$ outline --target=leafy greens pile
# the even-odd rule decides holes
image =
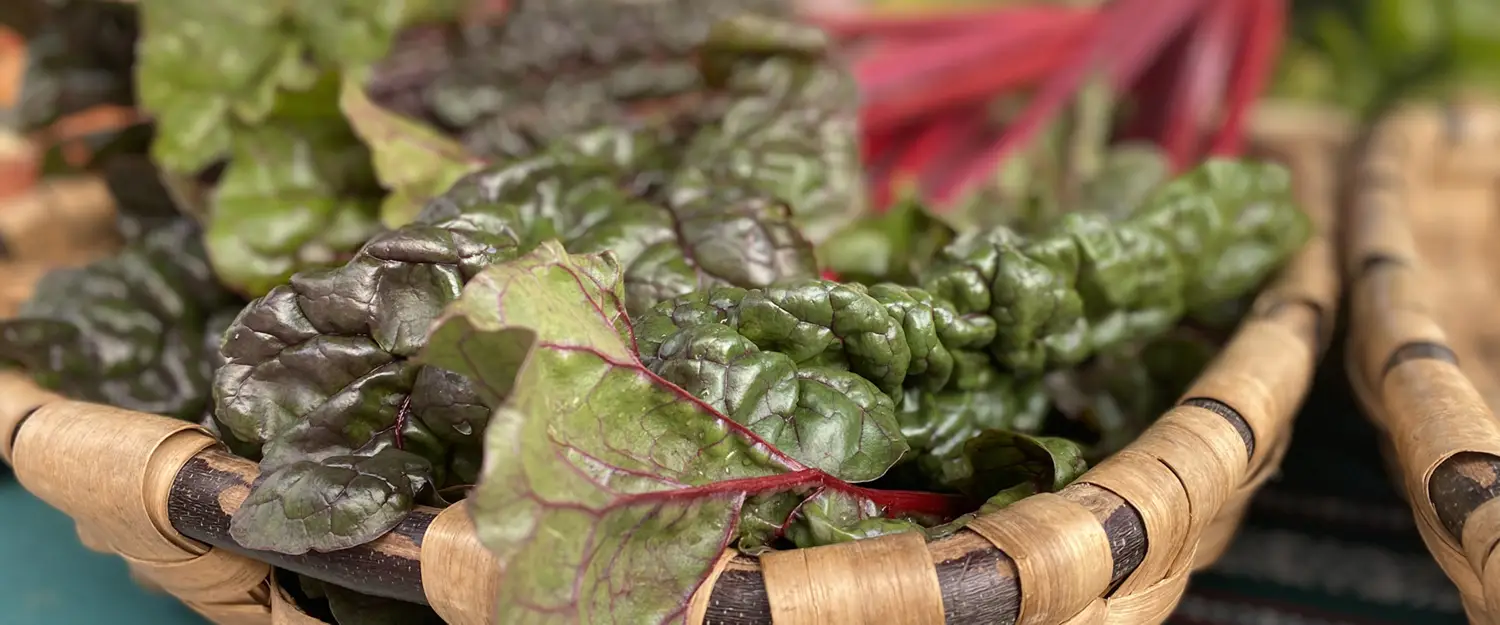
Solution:
[[[557,242],[478,274],[438,322],[422,360],[477,381],[481,396],[497,408],[488,425],[484,471],[472,501],[479,535],[507,566],[500,611],[507,615],[567,614],[581,622],[609,619],[656,623],[679,612],[724,547],[759,546],[783,537],[802,547],[914,529],[963,511],[957,497],[862,487],[903,462],[928,460],[935,483],[1002,505],[1036,491],[1056,489],[1080,471],[1079,450],[1064,440],[1033,437],[985,421],[1006,418],[1007,404],[982,395],[1051,368],[1068,366],[1132,338],[1163,332],[1186,310],[1240,294],[1260,283],[1308,234],[1306,221],[1288,200],[1288,177],[1276,167],[1212,161],[1162,187],[1120,223],[1075,213],[1052,233],[1029,241],[1001,228],[954,244],[916,287],[793,281],[758,289],[715,287],[675,298],[633,317],[627,311],[624,271],[614,254],[576,255]]]
[[[640,5],[613,38],[545,36],[564,17],[596,19],[581,0],[519,3],[488,53],[460,59],[430,87],[428,119],[402,116],[368,95],[364,80],[402,27],[456,12],[457,2],[383,2],[340,10],[145,0],[140,98],[155,115],[160,185],[115,184],[116,198],[139,211],[121,224],[131,241],[116,258],[47,278],[20,319],[0,322],[0,361],[26,366],[40,382],[74,397],[205,422],[237,454],[260,462],[261,474],[229,527],[239,545],[290,554],[346,549],[380,538],[417,505],[445,506],[469,496],[478,533],[506,566],[501,601],[506,613],[653,623],[676,616],[722,550],[808,547],[912,530],[935,538],[962,527],[969,515],[1062,487],[1144,428],[1213,353],[1215,333],[1308,236],[1309,223],[1290,201],[1288,173],[1277,166],[1213,159],[1175,178],[1161,152],[1135,144],[1034,154],[981,201],[1014,209],[998,223],[940,223],[911,202],[881,217],[848,223],[865,206],[852,84],[819,32],[749,15],[720,20],[745,2],[668,0]],[[325,601],[339,623],[427,622],[429,611],[303,579],[298,592]],[[207,210],[189,205],[176,183],[212,180]],[[119,172],[140,172],[142,162],[122,159]],[[856,267],[839,281],[821,272]],[[858,264],[880,247],[879,263]]]

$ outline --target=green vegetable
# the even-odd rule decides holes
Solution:
[[[649,109],[691,115],[706,108],[697,97],[706,88],[693,55],[718,20],[743,12],[786,13],[784,0],[527,0],[515,3],[496,33],[500,39],[463,50],[449,68],[424,90],[430,114],[446,128],[456,130],[470,150],[483,157],[510,158],[525,157],[545,148],[555,137],[635,120]]]
[[[233,520],[232,535],[244,546],[295,553],[332,550],[371,540],[397,524],[424,483],[438,488],[473,483],[478,465],[480,435],[494,405],[483,400],[469,380],[410,360],[424,345],[429,325],[469,279],[491,264],[515,258],[547,240],[561,236],[578,251],[612,250],[623,262],[629,308],[639,313],[658,301],[711,284],[754,286],[815,273],[810,248],[789,225],[783,206],[732,185],[707,189],[671,180],[672,163],[655,131],[604,130],[584,135],[532,159],[470,175],[430,204],[412,224],[371,239],[348,264],[334,269],[300,274],[247,307],[227,334],[222,352],[228,361],[215,378],[216,417],[225,436],[261,450],[262,469],[268,476]],[[292,511],[323,504],[328,484],[348,484],[330,512],[340,523],[309,530],[299,518],[294,528],[285,522]],[[351,457],[390,457],[369,469]],[[297,482],[283,476],[285,471],[308,475]],[[363,504],[377,494],[380,507]]]
[[[1305,218],[1290,204],[1286,172],[1272,166],[1214,161],[1160,188],[1126,220],[1113,224],[1097,216],[1071,215],[1054,232],[1029,240],[1001,229],[954,247],[921,280],[931,288],[792,280],[761,288],[711,287],[663,302],[647,313],[626,317],[628,275],[615,255],[573,256],[555,242],[479,274],[438,322],[421,360],[476,381],[494,411],[487,434],[483,474],[472,500],[479,537],[505,562],[500,611],[522,618],[546,615],[587,622],[601,618],[654,623],[678,614],[720,552],[730,544],[760,550],[781,537],[806,546],[925,528],[954,515],[957,500],[935,494],[867,489],[853,483],[879,480],[908,460],[994,510],[1027,495],[1061,488],[1084,470],[1084,449],[1070,441],[1014,431],[1039,428],[1037,414],[1045,404],[1038,388],[1008,379],[1001,370],[1034,372],[1075,362],[1100,349],[1158,334],[1195,306],[1214,304],[1255,287],[1308,235]],[[963,518],[929,531],[953,531]],[[1189,257],[1213,263],[1187,267]]]
[[[206,214],[208,246],[213,264],[223,283],[250,296],[262,295],[300,270],[337,265],[375,232],[379,195],[367,151],[338,110],[338,89],[344,75],[359,74],[386,55],[399,28],[452,13],[463,4],[452,0],[340,0],[323,3],[209,3],[175,0],[144,0],[140,6],[143,34],[137,71],[140,105],[153,115],[159,130],[151,155],[168,173],[189,176],[227,158],[228,170],[211,196]]]
[[[550,242],[531,255],[482,272],[439,322],[424,360],[477,380],[489,396],[507,398],[488,424],[485,474],[471,499],[480,538],[507,566],[496,610],[519,622],[546,617],[576,622],[664,622],[678,613],[717,557],[737,534],[737,519],[749,496],[781,494],[790,497],[815,489],[838,491],[884,510],[892,494],[855,487],[840,477],[875,475],[882,460],[899,454],[899,437],[881,436],[893,423],[833,408],[843,402],[872,406],[888,399],[850,373],[835,377],[857,392],[841,399],[792,377],[785,355],[744,352],[744,366],[704,368],[732,374],[722,389],[737,396],[698,398],[656,373],[663,368],[637,359],[632,329],[625,314],[622,268],[613,255],[571,256]],[[773,401],[787,413],[769,418],[757,423],[756,399]],[[755,432],[780,428],[779,440],[798,443],[796,451],[784,451]],[[772,395],[766,382],[782,382]]]
[[[45,276],[15,319],[0,321],[0,361],[22,365],[39,384],[71,398],[196,421],[209,409],[209,391],[218,334],[228,313],[235,311],[238,301],[216,284],[206,262],[196,226],[181,218],[168,226],[149,231],[116,255],[82,268],[58,270]]]

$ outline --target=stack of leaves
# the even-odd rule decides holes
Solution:
[[[1313,0],[1294,4],[1288,50],[1282,59],[1274,89],[1278,95],[1326,102],[1371,116],[1397,98],[1423,94],[1440,95],[1456,89],[1496,89],[1500,84],[1494,79],[1500,68],[1500,4],[1487,0]]]
[[[782,12],[787,0],[523,0],[513,3],[502,22],[489,33],[494,36],[465,46],[445,71],[422,86],[428,114],[439,126],[461,137],[472,152],[487,157],[522,157],[547,144],[552,137],[663,112],[680,113],[702,105],[703,81],[693,54],[715,22],[741,13],[770,14]]]
[[[1046,402],[1019,399],[1017,385],[1048,371],[1077,365],[1093,355],[1170,329],[1185,312],[1234,298],[1257,287],[1309,234],[1307,221],[1290,202],[1288,175],[1277,167],[1214,160],[1160,187],[1117,223],[1095,214],[1071,214],[1039,237],[997,229],[961,239],[919,278],[922,287],[793,281],[758,289],[716,287],[672,299],[644,314],[627,315],[627,273],[613,254],[572,255],[557,241],[479,273],[439,320],[419,360],[470,379],[487,406],[496,406],[485,436],[484,473],[471,500],[480,537],[503,561],[499,612],[520,620],[545,614],[593,623],[604,618],[657,623],[678,614],[725,547],[815,546],[900,531],[947,533],[964,522],[943,523],[985,501],[990,510],[1035,492],[1059,488],[1082,470],[1081,449],[1067,440],[1036,436]],[[907,462],[922,468],[936,492],[880,489],[878,480]]]
[[[177,212],[151,169],[123,161],[118,168],[112,166],[107,181],[118,204],[120,230],[127,244],[118,254],[81,268],[56,270],[44,276],[16,318],[0,321],[0,363],[23,367],[41,385],[68,397],[205,423],[211,406],[210,383],[220,361],[216,356],[221,336],[244,302],[220,286],[209,266],[197,225]]]
[[[136,76],[141,106],[153,117],[159,130],[151,155],[182,187],[210,166],[224,166],[203,206],[188,206],[204,224],[209,256],[221,281],[244,295],[262,295],[301,269],[338,265],[379,229],[376,212],[382,193],[374,177],[369,152],[348,125],[338,107],[339,86],[385,56],[400,28],[454,16],[465,4],[456,0],[382,0],[349,4],[222,2],[143,0],[139,3],[142,27]]]
[[[861,50],[855,71],[863,92],[864,158],[874,166],[876,197],[898,199],[911,187],[939,211],[972,196],[990,180],[1001,165],[1021,154],[1077,94],[1095,84],[1134,111],[1125,121],[1127,138],[1150,140],[1165,149],[1176,171],[1208,155],[1233,155],[1240,152],[1248,106],[1263,87],[1281,35],[1285,0],[1117,0],[1099,3],[1058,0],[954,7],[952,1],[924,11],[824,10],[814,2],[810,18],[844,42]],[[995,120],[996,103],[1024,97],[1020,110]]]

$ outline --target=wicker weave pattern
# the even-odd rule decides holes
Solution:
[[[688,622],[806,624],[972,622],[974,613],[990,614],[986,621],[1032,625],[1136,625],[1162,622],[1176,605],[1191,572],[1217,558],[1234,532],[1253,491],[1275,471],[1287,442],[1290,421],[1308,388],[1319,352],[1332,326],[1339,286],[1332,233],[1333,158],[1340,137],[1273,115],[1260,123],[1262,142],[1293,168],[1301,200],[1320,232],[1273,285],[1259,296],[1253,314],[1178,405],[1126,450],[1108,459],[1059,494],[1036,496],[982,519],[954,537],[929,544],[906,535],[749,558],[728,553],[690,604]],[[238,508],[255,465],[223,454],[198,429],[162,418],[63,400],[37,389],[19,375],[0,373],[0,449],[27,488],[75,518],[88,545],[126,557],[140,578],[179,597],[216,623],[239,625],[314,623],[295,608],[270,580],[270,566],[188,538],[173,527],[184,520],[168,514],[168,501],[191,463],[207,464],[237,480],[210,495],[225,514]],[[438,512],[417,538],[389,535],[368,548],[382,556],[418,563],[427,602],[452,625],[490,624],[499,569],[475,539],[462,506]],[[743,613],[725,605],[726,592],[750,573],[763,582],[762,613]],[[974,593],[939,573],[952,561],[966,562],[977,553],[995,564],[971,577],[994,582]],[[0,235],[17,236],[0,224]],[[58,461],[83,456],[88,462]]]
[[[1500,563],[1493,548],[1500,543],[1500,503],[1494,499],[1495,467],[1500,466],[1500,425],[1492,412],[1500,402],[1500,332],[1492,320],[1496,303],[1500,303],[1496,241],[1500,239],[1500,105],[1481,101],[1458,101],[1442,107],[1413,105],[1391,114],[1372,131],[1355,175],[1344,267],[1354,286],[1349,357],[1351,382],[1372,419],[1388,434],[1388,459],[1400,476],[1426,544],[1459,589],[1472,622],[1500,624]]]

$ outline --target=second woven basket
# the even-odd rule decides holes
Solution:
[[[1471,622],[1500,624],[1500,500],[1500,424],[1493,411],[1500,406],[1500,328],[1494,314],[1500,303],[1500,102],[1482,99],[1407,106],[1390,114],[1371,131],[1352,178],[1355,188],[1346,222],[1349,233],[1343,256],[1352,291],[1349,366],[1351,381],[1369,416],[1385,434],[1387,458],[1414,510],[1423,539],[1460,592]]]

